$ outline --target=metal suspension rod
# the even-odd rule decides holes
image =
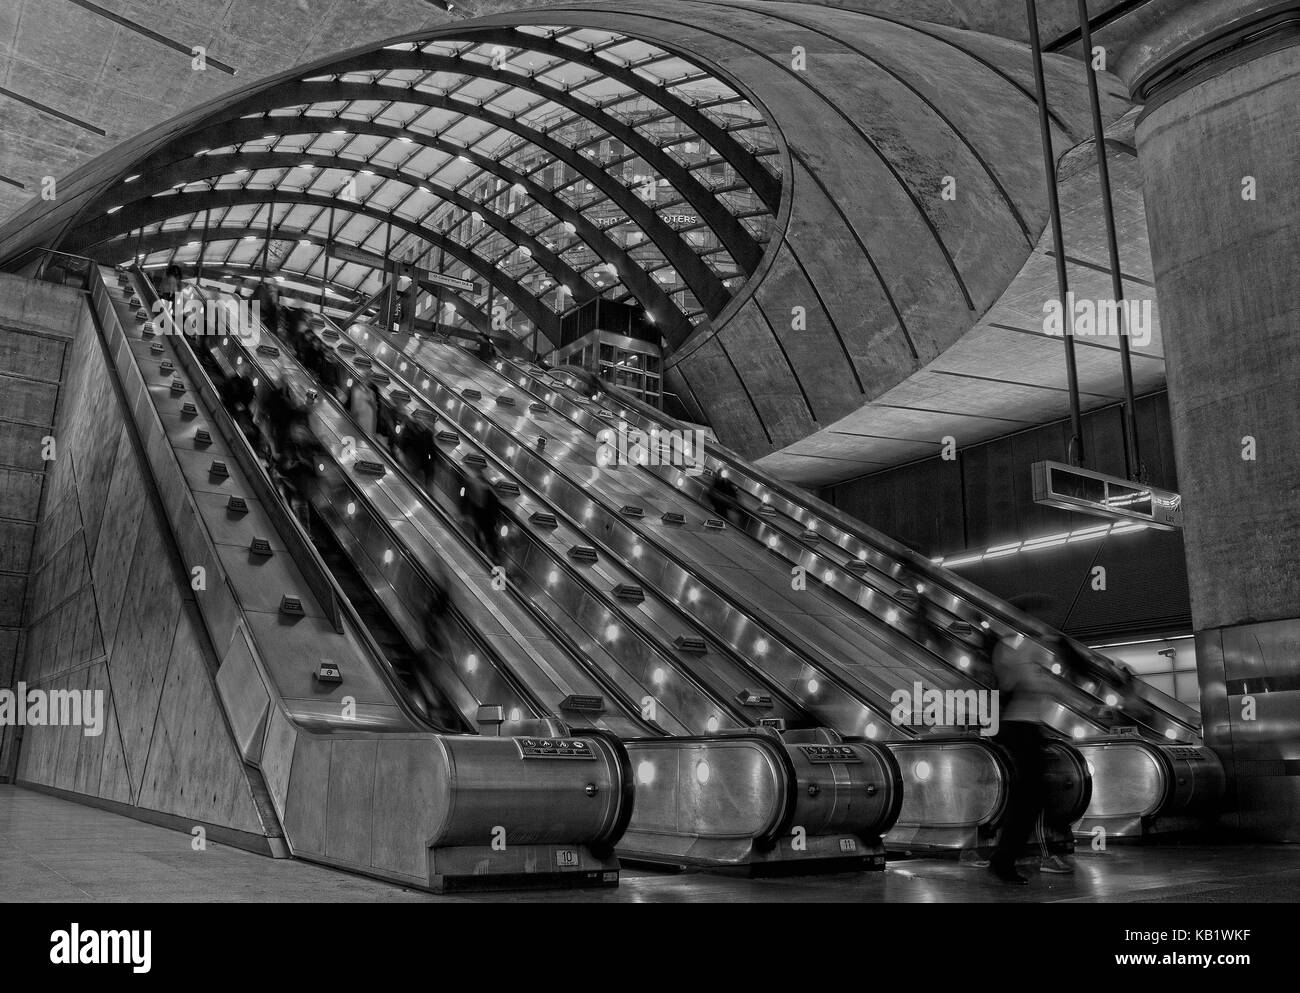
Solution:
[[[1068,464],[1078,466],[1085,465],[1077,369],[1073,332],[1073,312],[1069,305],[1069,290],[1057,182],[1057,174],[1049,120],[1043,58],[1035,0],[1025,0],[1031,44],[1048,196],[1054,244],[1057,279],[1062,312],[1069,311],[1063,331],[1071,416],[1071,435],[1067,455]]]
[[[1128,479],[1138,479],[1141,464],[1138,442],[1131,355],[1124,303],[1124,291],[1114,212],[1112,191],[1100,104],[1097,76],[1092,57],[1093,47],[1087,0],[1077,0],[1084,59],[1086,68],[1102,198],[1114,298],[1118,306],[1120,352],[1123,378],[1125,408],[1123,422],[1125,441],[1125,462]]]

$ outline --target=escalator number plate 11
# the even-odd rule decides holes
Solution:
[[[849,853],[857,851],[857,840],[850,838],[843,838],[839,840],[839,845],[841,852]]]

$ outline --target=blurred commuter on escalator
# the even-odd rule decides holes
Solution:
[[[284,444],[277,465],[291,507],[302,524],[310,530],[310,507],[318,495],[325,461],[322,446],[311,429],[308,409],[304,406],[292,407]]]
[[[478,342],[476,353],[478,357],[484,361],[489,361],[496,357],[496,347],[490,335],[480,330],[476,335]]]
[[[257,305],[259,318],[262,324],[271,334],[278,335],[280,328],[280,311],[278,290],[271,282],[265,282],[260,283],[254,293],[253,302]]]
[[[436,440],[433,430],[429,425],[420,419],[414,418],[403,423],[403,430],[397,438],[399,453],[406,466],[430,494],[434,493],[435,477]]]
[[[501,565],[500,527],[502,517],[500,499],[482,469],[477,469],[466,476],[462,493],[461,508],[476,545],[489,559],[493,566]]]
[[[730,479],[716,472],[710,481],[707,493],[708,502],[717,514],[738,528],[745,528],[747,515],[741,503],[739,490]]]
[[[1028,879],[1016,869],[1016,863],[1042,817],[1045,793],[1043,753],[1045,738],[1041,717],[1053,703],[1054,685],[1044,665],[1048,658],[1038,644],[1020,634],[1007,633],[994,648],[992,658],[999,699],[1000,729],[994,740],[1009,752],[1012,768],[1010,799],[989,868],[993,875],[1004,882],[1024,884]],[[1041,864],[1044,872],[1072,872],[1072,867],[1058,856],[1046,856]]]
[[[364,434],[371,438],[375,437],[377,428],[380,399],[377,387],[370,380],[368,376],[358,373],[353,380],[348,399],[348,409],[353,419]]]

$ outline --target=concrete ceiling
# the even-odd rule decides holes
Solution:
[[[465,18],[539,5],[528,0],[455,0],[451,14],[431,0],[177,0],[0,0],[0,222],[40,191],[43,176],[63,177],[99,154],[185,110],[251,82],[317,58],[402,33],[445,25]],[[207,69],[194,70],[190,53],[196,45],[206,49]]]

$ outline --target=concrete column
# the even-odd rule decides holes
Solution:
[[[1146,107],[1136,132],[1164,338],[1175,449],[1186,514],[1186,553],[1207,741],[1220,754],[1235,785],[1235,811],[1227,821],[1260,837],[1300,841],[1300,126],[1300,5],[1228,2],[1167,4],[1157,1],[1144,19],[1145,33],[1125,49],[1117,68]]]

